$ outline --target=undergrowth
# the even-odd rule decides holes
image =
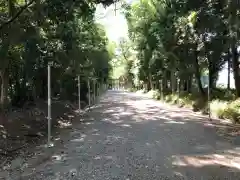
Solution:
[[[222,119],[228,119],[232,121],[234,123],[240,123],[240,99],[235,99],[234,92],[232,91],[228,92],[224,91],[221,89],[217,89],[213,91],[212,102],[211,100],[208,106],[207,99],[205,98],[201,98],[198,94],[182,93],[178,94],[176,93],[172,94],[168,93],[163,93],[163,97],[161,97],[161,92],[158,90],[151,90],[147,92],[146,90],[138,90],[139,93],[146,93],[147,97],[158,100],[162,100],[170,104],[175,104],[179,106],[180,107],[185,107],[192,108],[194,112],[195,111],[200,111],[203,113],[209,113],[209,107],[210,109],[210,114],[214,117]]]

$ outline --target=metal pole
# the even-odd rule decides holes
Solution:
[[[116,2],[114,2],[115,10],[114,8],[115,14],[116,17],[116,9],[117,11],[116,6]]]
[[[101,93],[103,93],[104,89],[104,84],[102,79],[101,84]]]
[[[177,79],[177,84],[178,98],[178,106],[180,103],[180,79]]]
[[[211,121],[211,112],[210,103],[211,99],[210,94],[211,96],[210,91],[210,87],[208,82],[208,108],[209,114],[208,112],[209,116],[209,120]],[[209,80],[209,82],[210,82],[210,81]]]
[[[90,88],[90,80],[88,78],[88,102],[89,108],[90,110],[91,101]]]
[[[163,101],[164,100],[163,93],[163,80],[160,81],[161,91],[161,100]]]
[[[96,101],[96,86],[95,88],[96,84],[95,79],[93,81],[93,90],[94,102]]]
[[[97,95],[99,98],[100,93],[99,95],[99,83],[97,81]]]
[[[51,146],[51,68],[49,63],[48,66],[48,146]]]
[[[210,62],[212,62],[208,60],[208,85],[207,89],[208,87],[207,92],[208,90],[207,94],[207,98],[208,112],[209,121],[211,121],[211,110],[210,105],[211,98],[210,94],[211,96],[210,91],[210,69],[209,71],[210,67],[209,69],[210,65]]]
[[[95,102],[95,98],[94,89],[94,79],[92,80],[93,92],[93,102]]]
[[[79,113],[81,109],[81,88],[80,75],[78,75],[78,101],[79,105],[78,103],[79,107]]]

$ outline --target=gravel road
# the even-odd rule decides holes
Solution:
[[[21,179],[66,180],[74,179],[87,180],[179,180],[183,179],[190,180],[213,180],[232,179],[236,180],[240,179],[240,147],[237,141],[227,139],[216,132],[216,128],[210,125],[206,119],[185,109],[174,108],[146,98],[134,93],[119,91],[109,91],[100,99],[100,103],[87,114],[84,122],[75,123],[72,130],[62,135],[63,139],[62,146],[53,148],[53,155],[48,159],[34,168],[23,171]],[[16,179],[12,177],[8,179]]]

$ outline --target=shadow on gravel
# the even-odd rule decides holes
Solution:
[[[84,116],[84,121],[79,124],[73,124],[73,129],[69,135],[69,140],[64,144],[64,148],[57,151],[50,162],[40,166],[34,175],[24,176],[33,179],[71,179],[74,177],[77,179],[107,179],[149,180],[195,179],[193,180],[230,179],[237,180],[240,176],[240,153],[238,137],[232,136],[223,136],[218,132],[219,128],[211,124],[204,118],[195,114],[190,111],[174,108],[170,109],[161,104],[149,99],[141,97],[133,93],[129,93],[113,91],[109,91],[101,100],[101,103],[93,108],[89,113]],[[45,178],[40,175],[45,173]]]
[[[104,133],[101,128],[97,135],[104,136],[107,134],[112,134],[112,139],[108,141],[115,145],[120,144],[127,149],[130,146],[134,146],[133,156],[141,156],[141,152],[144,157],[140,162],[143,166],[138,172],[139,174],[149,170],[150,167],[146,168],[152,160],[162,168],[161,173],[168,172],[171,168],[170,177],[193,179],[238,179],[240,176],[240,142],[239,136],[232,136],[222,132],[226,126],[216,122],[209,122],[205,117],[195,114],[188,110],[184,110],[176,108],[167,109],[164,105],[149,99],[141,97],[135,94],[115,91],[110,91],[108,97],[101,101],[101,104],[93,110],[92,115],[96,114],[96,118],[93,123],[104,126]],[[161,165],[161,162],[168,163]],[[121,133],[121,137],[117,136]],[[134,175],[132,178],[137,178]],[[106,141],[100,143],[106,143]]]

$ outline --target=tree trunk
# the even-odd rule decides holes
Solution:
[[[228,73],[227,82],[227,89],[230,90],[230,78],[231,66],[230,61],[231,63],[229,55],[227,61],[228,65],[227,63],[228,68],[227,69]]]
[[[183,89],[184,84],[184,80],[181,76],[179,79],[179,87],[181,92],[184,88]]]
[[[198,87],[202,96],[205,96],[206,94],[202,86],[201,79],[200,68],[198,62],[198,54],[196,50],[195,53],[194,64],[193,64],[195,68],[195,75]]]
[[[32,94],[33,102],[36,102],[37,98],[36,87],[34,81],[32,84]]]
[[[163,73],[162,86],[162,90],[163,92],[167,90],[167,74],[165,70]]]
[[[0,72],[0,99],[2,96],[1,88],[2,86],[2,77]],[[2,109],[1,104],[0,106],[0,112]]]
[[[233,73],[235,81],[236,94],[238,98],[239,96],[240,98],[240,76],[239,69],[240,71],[239,66],[239,57],[236,46],[234,45],[236,44],[232,44],[232,57]]]
[[[212,92],[214,78],[214,74],[213,70],[214,68],[212,63],[211,58],[209,54],[207,54],[208,64],[208,69],[209,73],[208,74],[208,78],[209,82],[208,83],[210,93],[209,91],[209,93],[212,94],[211,92]]]
[[[0,72],[1,84],[1,91],[0,96],[1,94],[0,99],[0,105],[1,109],[4,109],[6,107],[8,100],[7,102],[8,97],[8,93],[9,81],[9,75],[7,71],[5,70],[6,71],[2,71]]]
[[[154,88],[152,80],[152,75],[150,71],[149,73],[149,79],[148,77],[149,81],[149,87],[150,89],[148,90],[153,90]]]
[[[193,79],[191,75],[188,80],[187,87],[187,92],[191,93],[192,91],[192,81]]]
[[[187,92],[188,88],[188,78],[184,77],[182,80],[182,85],[184,93],[185,92]]]
[[[170,82],[171,86],[171,89],[172,93],[175,93],[176,89],[176,80],[175,71],[173,70],[171,70],[171,84]]]

